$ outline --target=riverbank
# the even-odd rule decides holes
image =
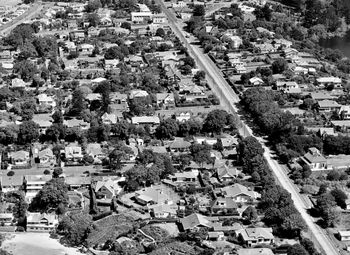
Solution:
[[[75,248],[66,247],[59,243],[58,240],[50,238],[49,233],[27,233],[10,233],[5,235],[6,239],[3,243],[1,248],[14,255],[49,255],[81,255],[84,254],[80,252]]]

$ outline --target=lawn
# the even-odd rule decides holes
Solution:
[[[14,6],[22,2],[21,0],[0,0],[0,6]]]

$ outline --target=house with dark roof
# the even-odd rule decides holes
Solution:
[[[230,182],[236,179],[238,175],[240,172],[237,168],[233,167],[230,167],[225,164],[216,169],[216,176],[220,182]]]
[[[210,202],[209,209],[210,214],[213,215],[239,215],[238,210],[237,212],[238,207],[235,201],[231,198],[227,197],[223,198],[224,197],[219,197],[214,200]]]
[[[174,153],[181,152],[188,152],[190,148],[191,144],[190,142],[183,140],[185,139],[180,138],[176,138],[169,146],[170,151]]]
[[[89,176],[67,176],[66,178],[65,176],[65,181],[68,186],[69,186],[70,190],[73,190],[84,187],[89,187],[91,184],[91,177]]]

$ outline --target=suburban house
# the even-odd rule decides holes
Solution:
[[[318,109],[320,113],[329,113],[334,111],[339,112],[341,105],[339,105],[336,101],[330,100],[322,100],[317,102],[318,106]]]
[[[5,193],[6,192],[17,190],[23,185],[23,177],[18,175],[9,176],[5,175],[1,175],[0,178],[0,185],[1,191]]]
[[[235,180],[240,172],[237,168],[233,167],[229,167],[225,164],[216,169],[216,173],[217,177],[220,182],[229,182]]]
[[[249,247],[250,247],[263,244],[270,245],[274,243],[274,237],[272,233],[272,228],[247,228],[236,231],[235,232],[235,236],[245,245]]]
[[[164,191],[162,187],[156,186],[151,186],[135,192],[135,197],[133,198],[137,201],[136,202],[144,206],[148,206],[156,204],[160,205],[163,204],[167,204],[171,205],[174,202],[170,200],[168,194]]]
[[[84,120],[73,118],[74,119],[64,120],[63,123],[64,125],[70,128],[77,127],[75,128],[79,128],[83,130],[88,130],[90,127],[90,123],[84,121]]]
[[[83,55],[91,55],[95,47],[93,45],[89,44],[81,44],[79,45],[78,45],[77,49],[80,54]]]
[[[10,159],[11,164],[12,164],[15,166],[26,166],[30,164],[30,154],[28,151],[20,150],[21,151],[11,152],[10,152],[8,156]]]
[[[340,109],[339,110],[338,114],[340,118],[340,119],[345,120],[350,120],[350,105],[341,105]]]
[[[194,213],[180,220],[180,221],[182,228],[183,231],[196,229],[200,228],[204,228],[208,229],[212,228],[212,222],[205,216],[200,214]]]
[[[177,205],[173,204],[156,204],[148,207],[150,209],[150,213],[151,217],[158,218],[172,218],[177,216]]]
[[[327,160],[321,153],[317,148],[313,147],[311,148],[309,148],[308,152],[302,157],[301,158],[302,163],[303,163],[309,166],[312,172],[313,171],[328,170]]]
[[[250,78],[249,81],[249,85],[254,86],[261,86],[265,83],[264,82],[261,78],[257,77],[252,77],[254,78]]]
[[[54,164],[56,161],[56,157],[53,153],[52,149],[50,148],[45,148],[47,149],[40,150],[36,156],[35,161],[37,163],[44,166]]]
[[[58,223],[58,220],[55,214],[50,214],[32,213],[28,213],[27,218],[27,232],[49,232],[53,230]]]
[[[184,182],[195,183],[197,180],[198,175],[198,171],[188,171],[184,172],[177,172],[172,175],[171,174],[168,178],[173,182],[180,183]]]
[[[105,152],[102,151],[102,149],[101,144],[97,143],[88,143],[85,151],[87,155],[91,156],[95,161],[95,163],[97,162],[101,162],[101,160],[103,160],[107,156]]]
[[[51,96],[48,96],[47,94],[39,94],[37,97],[37,99],[39,106],[44,107],[51,107],[52,109],[56,107],[56,103],[55,99]]]
[[[329,85],[334,85],[335,88],[341,87],[342,81],[339,77],[335,77],[331,76],[332,77],[321,77],[316,79],[318,85],[322,87],[325,87]]]
[[[220,194],[225,197],[229,197],[233,199],[236,203],[245,203],[255,201],[259,198],[260,198],[260,194],[248,188],[247,187],[237,183],[233,184],[233,185],[221,188],[219,191]]]
[[[88,188],[91,184],[91,177],[89,176],[67,176],[66,178],[65,176],[65,181],[67,185],[68,185],[70,190],[73,190],[81,188]]]
[[[208,232],[208,238],[206,238],[210,241],[223,241],[225,240],[225,236],[224,232],[220,231],[220,232],[209,231],[211,232]]]
[[[118,183],[124,180],[124,178],[120,178],[120,179],[113,180],[111,179],[100,181],[97,182],[95,186],[95,191],[97,195],[97,198],[104,199],[111,199],[122,191],[122,187]]]
[[[228,197],[222,198],[223,197],[219,197],[214,200],[210,202],[209,209],[210,213],[216,215],[238,215],[237,209],[238,207],[236,203],[232,198]]]
[[[13,213],[0,213],[0,226],[9,226],[14,224],[14,218]]]
[[[172,93],[157,93],[156,96],[157,106],[167,108],[173,108],[175,107],[175,103],[174,94]]]
[[[350,241],[350,231],[338,231],[337,236],[338,237],[340,241]]]
[[[111,113],[110,114],[106,112],[101,116],[102,122],[103,124],[108,125],[116,124],[117,122],[117,116],[115,114]]]
[[[155,116],[136,116],[131,118],[131,123],[137,125],[149,125],[153,126],[158,125],[160,124],[160,120],[159,117]]]
[[[51,175],[26,175],[24,178],[25,185],[26,189],[26,197],[29,201],[42,189],[46,182],[50,181],[52,177]]]
[[[64,150],[64,156],[67,161],[78,161],[82,159],[83,158],[82,149],[80,145],[74,144],[69,144],[71,145],[67,145]]]
[[[185,140],[180,138],[176,138],[174,142],[172,142],[169,146],[170,151],[174,153],[183,152],[188,152],[190,148],[191,144],[190,142],[185,141]]]

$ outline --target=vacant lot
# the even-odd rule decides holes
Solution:
[[[0,0],[0,6],[14,6],[22,2],[21,0]]]

